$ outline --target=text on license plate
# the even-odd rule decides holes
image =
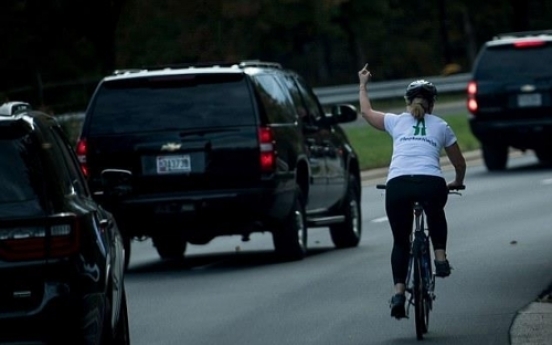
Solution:
[[[157,174],[182,173],[191,172],[191,161],[189,155],[171,155],[169,156],[156,156]]]
[[[518,95],[518,99],[517,99],[519,108],[520,107],[527,107],[540,106],[542,103],[542,98],[540,93],[533,93],[531,94],[522,94]]]

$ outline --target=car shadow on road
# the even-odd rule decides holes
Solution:
[[[215,273],[221,271],[229,272],[228,271],[248,269],[257,267],[284,264],[299,264],[303,261],[318,255],[337,250],[331,246],[327,248],[322,248],[310,249],[304,259],[299,261],[292,261],[284,260],[272,250],[268,250],[233,252],[212,253],[187,255],[180,259],[168,260],[158,259],[144,263],[131,265],[125,274],[129,276],[152,273],[175,272],[190,272]]]

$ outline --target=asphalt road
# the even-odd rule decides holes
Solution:
[[[383,207],[384,195],[374,187],[380,179],[364,180],[362,208],[364,235],[358,249],[334,250],[327,229],[314,229],[309,232],[309,256],[301,262],[281,263],[274,258],[270,235],[253,235],[250,242],[242,243],[239,237],[219,238],[204,246],[190,246],[185,261],[178,263],[162,262],[149,242],[134,242],[130,267],[126,277],[132,345],[191,344],[247,344],[251,345],[312,344],[320,345],[379,344],[417,344],[413,319],[397,321],[389,316],[388,301],[392,293],[390,266],[391,236]],[[539,166],[531,155],[522,155],[510,160],[508,172],[490,174],[479,164],[470,164],[466,180],[468,188],[461,196],[450,196],[447,208],[450,230],[448,254],[454,269],[451,277],[437,282],[436,290],[437,298],[426,343],[454,345],[510,344],[509,330],[516,313],[534,300],[550,283],[552,259],[552,217],[550,213],[552,178],[550,169]]]

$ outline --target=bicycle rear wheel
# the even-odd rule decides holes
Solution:
[[[414,271],[413,288],[415,316],[416,335],[418,340],[422,340],[425,333],[427,333],[428,327],[427,329],[429,318],[429,307],[427,303],[426,294],[423,277],[423,273],[422,260],[420,256],[416,256],[414,259]]]

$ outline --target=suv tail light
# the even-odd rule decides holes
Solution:
[[[542,40],[524,40],[522,41],[514,42],[513,44],[515,48],[531,48],[543,46],[547,43],[546,42]]]
[[[44,218],[3,220],[0,229],[0,258],[7,261],[13,261],[34,260],[63,257],[68,256],[78,251],[80,232],[76,215],[67,213],[63,213]]]
[[[471,81],[468,83],[467,90],[467,107],[470,112],[470,113],[474,114],[478,111],[478,106],[476,98],[477,88],[477,84],[475,81]]]
[[[274,136],[271,128],[265,127],[259,128],[260,161],[260,167],[262,172],[273,172],[275,167],[276,159],[276,154],[274,144]]]
[[[86,139],[82,138],[78,140],[76,147],[76,154],[78,159],[80,163],[80,167],[83,173],[87,178],[89,174],[89,171],[87,163],[87,143]]]

